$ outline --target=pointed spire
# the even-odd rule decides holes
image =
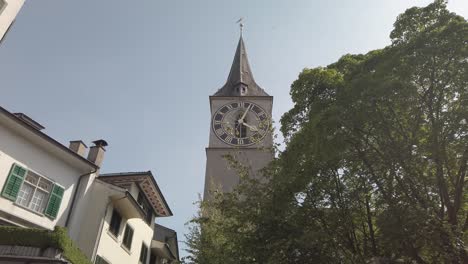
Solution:
[[[242,32],[241,34],[237,48],[231,68],[226,84],[215,93],[214,96],[269,96],[255,81],[249,64],[246,50],[242,35]]]

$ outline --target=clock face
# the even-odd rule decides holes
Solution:
[[[213,116],[212,124],[213,130],[218,138],[229,145],[238,146],[247,146],[255,144],[261,141],[267,133],[270,127],[270,120],[266,112],[259,106],[251,102],[243,101],[232,102],[222,106]]]

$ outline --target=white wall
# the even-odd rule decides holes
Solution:
[[[83,209],[83,213],[77,214],[77,218],[72,219],[77,222],[71,226],[78,231],[71,236],[77,243],[78,247],[91,259],[96,245],[97,247],[96,254],[114,264],[138,263],[142,243],[144,240],[150,252],[150,247],[153,234],[153,228],[146,223],[143,219],[135,218],[128,220],[128,222],[134,230],[131,251],[126,250],[122,246],[123,235],[127,219],[123,217],[118,236],[114,238],[109,231],[109,225],[111,220],[113,208],[110,196],[125,197],[125,192],[116,190],[122,189],[100,181],[95,179],[90,190],[84,199],[79,201],[86,205]],[[136,186],[132,186],[133,194],[137,194],[137,190]]]
[[[0,10],[0,40],[3,38],[10,25],[14,20],[24,3],[24,0],[5,0],[7,4],[3,11]]]
[[[26,168],[57,183],[62,186],[65,190],[59,212],[56,219],[53,220],[47,217],[25,209],[17,205],[13,202],[0,196],[0,211],[47,229],[53,229],[55,225],[64,226],[68,212],[72,194],[79,176],[83,172],[77,169],[55,156],[47,152],[30,141],[27,140],[0,123],[0,190],[2,189],[6,181],[11,168],[14,163]]]
[[[138,263],[142,244],[144,242],[148,249],[147,261],[149,262],[151,246],[151,242],[153,235],[153,230],[148,226],[144,220],[138,218],[128,219],[123,219],[118,236],[115,238],[109,233],[109,224],[111,219],[113,207],[109,206],[107,209],[106,221],[104,222],[103,231],[102,231],[97,254],[98,255],[106,259],[111,263],[115,264]],[[125,227],[127,223],[134,229],[134,233],[132,241],[131,249],[128,251],[122,247],[123,236]]]
[[[70,237],[74,240],[85,255],[90,259],[92,258],[97,239],[99,235],[101,224],[106,212],[106,208],[110,203],[110,195],[114,194],[113,191],[108,188],[95,180],[86,196],[78,201],[82,205],[79,210],[75,211],[72,221],[69,228]]]

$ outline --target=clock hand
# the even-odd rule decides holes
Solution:
[[[239,123],[243,122],[241,123],[243,123],[244,118],[245,118],[247,113],[251,107],[252,105],[251,103],[249,106],[245,111],[243,115],[239,120]]]
[[[250,129],[250,130],[254,132],[258,131],[258,128],[254,126],[252,126],[246,123],[241,123],[246,126]]]

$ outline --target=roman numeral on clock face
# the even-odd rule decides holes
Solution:
[[[251,105],[251,103],[245,102],[240,102],[239,105],[240,108],[242,108],[246,109],[250,107]]]
[[[256,114],[260,114],[262,111],[258,106],[254,105],[252,108],[252,109]]]
[[[239,100],[240,101],[230,102],[222,105],[214,115],[213,120],[212,130],[216,136],[223,142],[229,145],[245,147],[255,144],[264,138],[268,131],[269,126],[266,122],[270,119],[267,113],[258,105],[249,101]]]
[[[221,121],[223,117],[223,115],[219,113],[217,113],[214,118],[215,121]]]
[[[223,129],[221,128],[219,128],[215,130],[215,133],[219,135],[223,134]]]
[[[222,127],[221,122],[217,121],[215,121],[214,128],[216,130],[223,128]]]

